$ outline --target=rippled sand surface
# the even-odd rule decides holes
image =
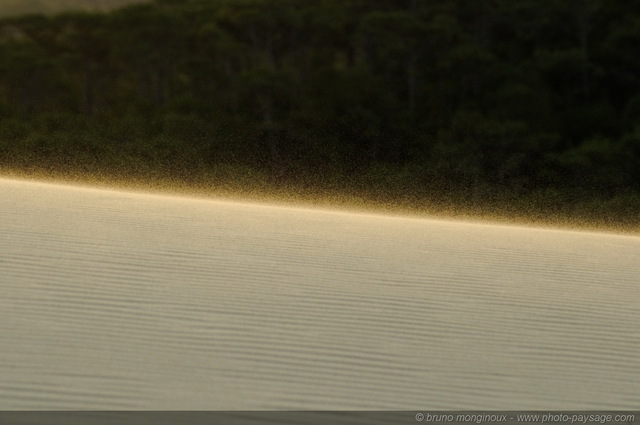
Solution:
[[[353,214],[130,193],[0,179],[0,409],[638,409],[640,397],[640,237]]]

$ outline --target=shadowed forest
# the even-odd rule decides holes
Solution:
[[[467,211],[585,218],[602,222],[638,223],[640,213],[640,2],[592,0],[395,1],[381,0],[158,0],[110,11],[7,17],[0,21],[0,165],[3,169],[174,179],[189,184],[345,195],[421,209],[431,205],[451,205]]]

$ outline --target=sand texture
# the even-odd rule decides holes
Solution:
[[[640,405],[640,237],[381,216],[130,193],[0,179],[0,409],[637,409]]]

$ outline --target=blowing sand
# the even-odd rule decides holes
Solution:
[[[141,194],[0,179],[0,409],[637,409],[640,395],[640,237],[368,215]]]

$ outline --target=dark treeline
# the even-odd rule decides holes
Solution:
[[[31,16],[9,19],[0,22],[0,156],[5,166],[65,167],[75,170],[114,169],[186,176],[224,170],[281,184],[349,186],[380,197],[415,199],[450,196],[470,204],[488,202],[527,202],[536,207],[638,215],[640,196],[640,2],[593,0],[435,0],[159,0],[103,14],[73,13],[53,17]]]

